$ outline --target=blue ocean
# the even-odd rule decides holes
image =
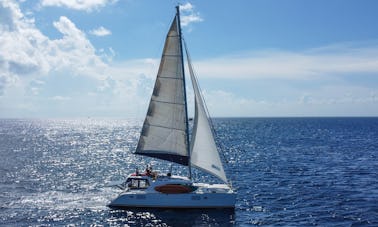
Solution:
[[[169,167],[167,162],[132,154],[137,143],[142,121],[133,119],[125,120],[89,119],[0,119],[0,226],[223,226],[378,226],[378,118],[213,118],[217,143],[227,161],[226,168],[227,174],[238,194],[235,212],[219,210],[114,210],[107,207],[110,200],[116,197],[120,190],[111,186],[115,182],[122,180],[130,173],[151,163],[154,169],[165,173]],[[194,171],[195,180],[217,182],[214,178],[198,171]],[[180,166],[174,166],[173,170],[175,174],[187,174],[187,169]]]

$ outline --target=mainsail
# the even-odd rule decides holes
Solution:
[[[191,157],[190,161],[192,165],[203,170],[208,172],[216,176],[222,180],[227,183],[227,180],[220,157],[215,143],[214,136],[212,130],[206,111],[204,102],[200,91],[199,86],[194,73],[188,51],[185,45],[189,70],[195,96],[195,116],[193,128],[192,132],[191,149]]]
[[[185,165],[188,165],[189,154],[187,136],[187,118],[185,98],[185,87],[182,57],[181,43],[178,16],[176,16],[172,23],[167,36],[161,60],[157,77],[147,113],[142,130],[138,145],[135,153],[158,158]]]

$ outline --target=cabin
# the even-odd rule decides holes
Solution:
[[[128,188],[132,190],[137,189],[146,189],[150,186],[149,177],[145,176],[131,176],[126,180],[125,184]]]

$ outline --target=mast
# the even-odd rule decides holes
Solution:
[[[191,155],[189,139],[189,133],[188,114],[187,100],[186,93],[186,88],[185,73],[183,52],[182,41],[182,36],[181,27],[180,16],[179,5],[177,5],[176,8],[176,12],[178,24],[179,38],[180,43],[181,59],[181,64],[183,76],[183,83],[184,89],[183,87],[184,93],[185,104],[186,114],[186,137],[188,156],[188,163],[189,179],[193,178],[192,177],[191,168],[191,163],[190,158],[191,160]]]

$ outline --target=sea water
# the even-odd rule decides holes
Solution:
[[[0,226],[73,226],[80,225],[119,226],[239,226],[254,225],[309,226],[313,225],[328,226],[378,226],[378,118],[221,118],[213,119],[217,143],[222,153],[227,174],[237,192],[236,208],[234,212],[219,210],[112,210],[106,206],[121,190],[111,186],[114,182],[125,179],[128,174],[151,163],[154,169],[163,173],[169,170],[169,164],[163,161],[134,155],[142,122],[134,119],[125,120],[89,119],[0,119]],[[218,182],[214,178],[194,169],[193,175],[197,181]],[[174,174],[187,174],[187,168],[173,165]]]

